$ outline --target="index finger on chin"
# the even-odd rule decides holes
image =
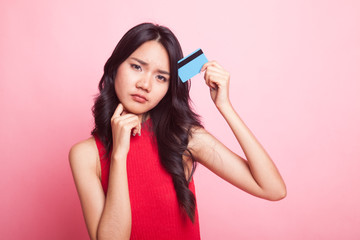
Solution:
[[[122,104],[120,102],[119,104],[115,110],[113,116],[111,117],[117,117],[121,115],[121,114],[124,110],[124,108]]]

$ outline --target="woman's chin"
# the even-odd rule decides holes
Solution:
[[[124,107],[124,110],[129,113],[137,115],[141,115],[145,113],[146,112],[141,109],[137,108],[136,108],[132,106],[127,106],[124,104],[123,103]]]

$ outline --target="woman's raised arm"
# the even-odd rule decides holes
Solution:
[[[229,85],[230,75],[217,62],[213,61],[205,64],[202,70],[206,71],[204,77],[206,83],[209,87],[211,97],[219,111],[227,122],[234,134],[238,142],[246,157],[246,160],[231,151],[218,140],[204,129],[194,129],[192,138],[190,140],[189,145],[196,160],[227,181],[253,195],[270,200],[280,200],[286,196],[286,187],[282,178],[273,161],[262,146],[236,112],[232,106],[229,99]]]

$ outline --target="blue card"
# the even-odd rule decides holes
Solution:
[[[191,78],[199,73],[203,65],[208,62],[208,60],[201,49],[200,48],[195,51],[189,55],[182,59],[178,61],[178,75],[183,83],[184,82],[185,82]]]

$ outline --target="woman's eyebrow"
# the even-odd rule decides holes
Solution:
[[[162,70],[158,70],[158,72],[162,74],[166,74],[170,76],[170,73],[166,71]]]
[[[131,59],[135,60],[141,64],[143,65],[147,65],[145,66],[150,65],[148,63],[140,59],[133,57]]]
[[[146,62],[140,59],[133,57],[130,58],[138,62],[143,65],[147,66],[150,65]],[[162,70],[158,69],[158,72],[162,74],[165,74],[170,75],[170,73],[164,70]]]

